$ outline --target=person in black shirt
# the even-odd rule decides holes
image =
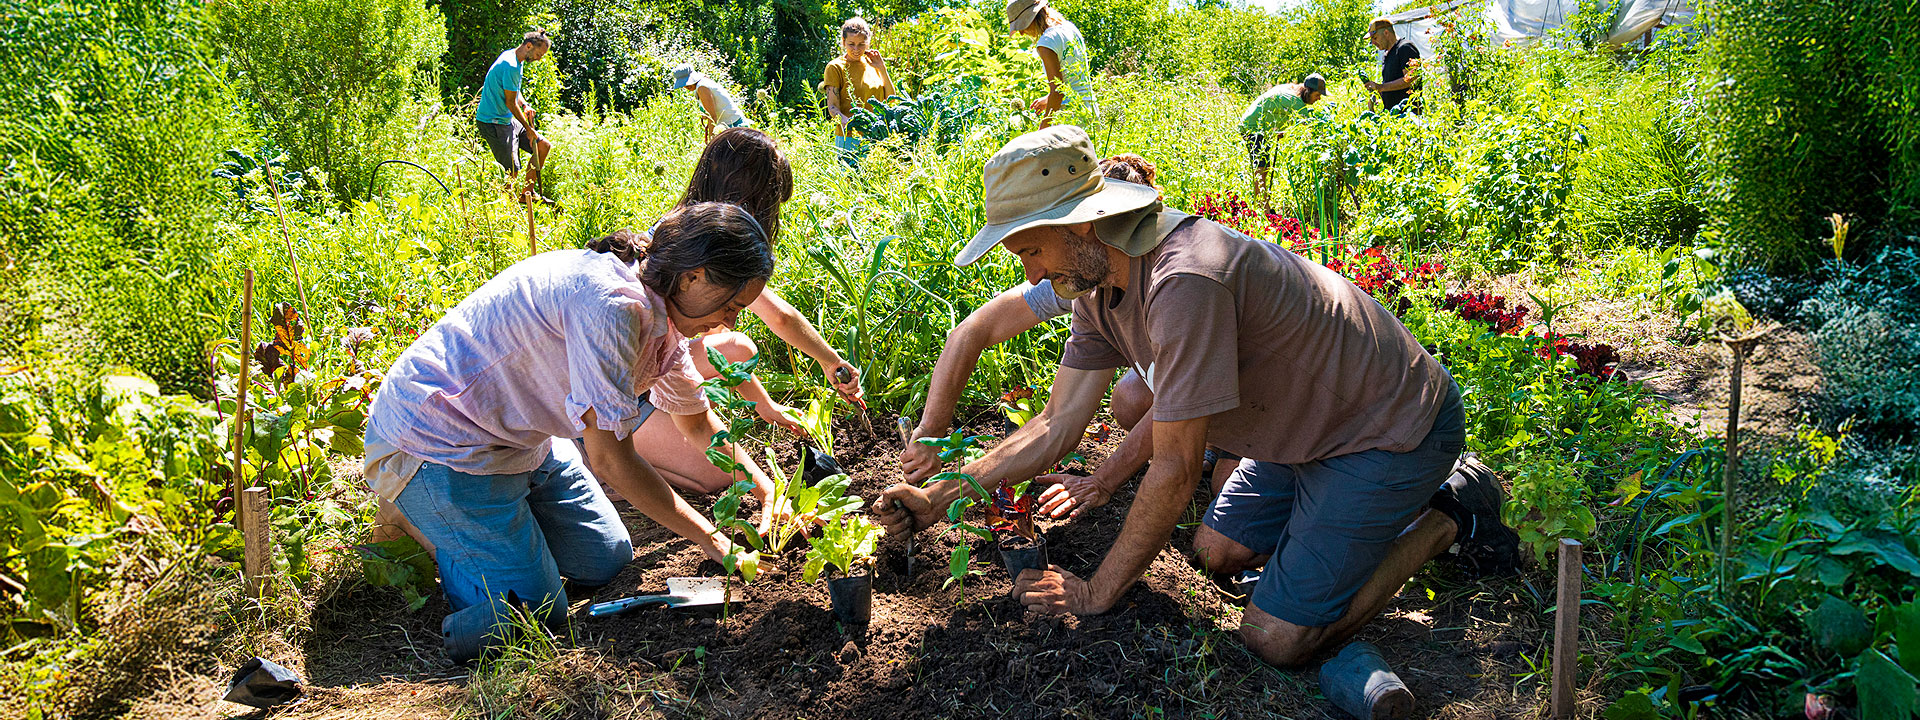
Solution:
[[[1376,18],[1371,24],[1366,37],[1377,48],[1384,51],[1381,82],[1366,82],[1366,89],[1379,94],[1383,107],[1390,110],[1407,100],[1413,89],[1418,86],[1417,78],[1406,76],[1409,62],[1420,58],[1419,50],[1412,42],[1399,39],[1393,29],[1393,23],[1385,18]],[[1420,109],[1417,102],[1409,103],[1402,109],[1418,113]]]

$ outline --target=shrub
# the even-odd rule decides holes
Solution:
[[[371,169],[397,145],[413,122],[396,118],[409,101],[424,94],[433,83],[440,55],[446,50],[445,27],[439,12],[411,0],[384,0],[346,5],[322,0],[217,0],[209,5],[216,44],[228,52],[228,69],[266,133],[290,154],[293,168],[317,167],[325,173],[334,193],[343,199],[361,198],[370,191]]]
[[[1833,277],[1802,305],[1802,314],[1817,327],[1812,336],[1823,378],[1823,389],[1833,414],[1852,418],[1864,427],[1909,434],[1920,425],[1920,323],[1914,320],[1920,312],[1920,250],[1903,248],[1883,250],[1871,263],[1834,265]]]
[[[79,3],[0,3],[0,69],[35,80],[0,86],[0,145],[9,159],[0,171],[0,250],[8,260],[0,292],[0,327],[8,340],[7,357],[49,364],[131,364],[173,390],[205,381],[201,349],[219,307],[209,258],[217,242],[211,233],[212,166],[236,130],[230,116],[232,98],[217,78],[204,72],[203,17],[193,3],[179,0],[133,0],[114,4],[112,13]]]
[[[1902,242],[1883,228],[1912,224],[1920,197],[1920,103],[1907,80],[1920,70],[1920,58],[1913,51],[1912,36],[1911,4],[1776,0],[1732,0],[1703,6],[1715,31],[1708,41],[1711,77],[1724,77],[1707,96],[1706,151],[1714,172],[1709,208],[1712,226],[1734,261],[1778,270],[1804,270],[1823,256],[1821,244],[1807,240],[1824,236],[1826,214],[1838,212],[1857,218],[1851,257],[1870,257],[1881,242]]]

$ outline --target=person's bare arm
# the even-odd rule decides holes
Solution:
[[[823,94],[829,117],[835,121],[843,129],[851,119],[850,110],[841,106],[840,98],[841,92],[839,86],[831,85],[823,82],[819,88]]]
[[[982,458],[961,468],[989,492],[1003,481],[1030,478],[1050,467],[1079,444],[1087,424],[1100,404],[1113,371],[1109,370],[1079,370],[1060,366],[1045,408]],[[947,507],[970,490],[964,482],[946,479],[923,488],[903,483],[888,488],[876,506],[876,516],[890,534],[908,533],[925,527],[947,512]]]
[[[541,138],[532,122],[532,119],[528,111],[529,106],[522,100],[518,91],[507,90],[502,92],[504,101],[514,118],[528,134],[530,139],[536,142]]]
[[[1033,568],[1023,572],[1016,586],[1016,593],[1029,609],[1050,614],[1099,614],[1111,608],[1167,544],[1191,497],[1198,478],[1206,443],[1207,417],[1156,423],[1153,458],[1119,536],[1091,579],[1083,580],[1054,566],[1043,572]]]
[[[1042,62],[1048,88],[1048,94],[1042,98],[1043,104],[1036,103],[1035,111],[1044,114],[1050,114],[1059,110],[1064,102],[1064,95],[1060,87],[1065,84],[1062,65],[1058,55],[1050,48],[1036,45],[1035,49]]]
[[[677,534],[695,543],[708,557],[717,561],[727,553],[727,549],[713,536],[714,526],[680,497],[647,461],[638,454],[631,442],[617,438],[613,432],[597,428],[595,411],[589,409],[582,418],[586,426],[583,438],[586,449],[585,458],[595,477],[605,481],[644,515]]]
[[[944,436],[950,430],[956,405],[984,350],[1034,327],[1042,322],[1024,299],[1025,286],[1016,286],[997,295],[966,318],[950,332],[933,371],[925,405],[919,425],[913,432],[915,438]],[[908,482],[918,482],[938,471],[939,463],[935,449],[915,441],[899,457]]]
[[[863,397],[859,370],[848,363],[832,348],[809,320],[769,287],[761,293],[748,307],[774,334],[818,363],[828,381],[836,391],[847,397],[857,399]],[[836,376],[836,369],[847,367],[850,379],[843,384]]]
[[[886,68],[884,59],[879,51],[875,49],[869,49],[867,53],[867,60],[881,76],[885,96],[890,97],[898,93]]]
[[[695,93],[697,99],[703,111],[704,132],[708,139],[711,138],[719,111],[717,101],[711,90],[705,87],[697,87]]]
[[[753,496],[762,501],[762,515],[759,527],[763,533],[777,514],[784,512],[783,504],[769,501],[774,489],[772,482],[750,457],[739,449],[737,443],[727,442],[716,448],[741,466],[746,478],[754,483]],[[713,435],[723,430],[724,426],[713,412],[709,411],[700,414],[690,415],[670,415],[676,427],[690,444],[697,448],[706,448]]]

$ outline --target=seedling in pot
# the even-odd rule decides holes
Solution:
[[[1028,568],[1046,570],[1048,563],[1045,538],[1036,531],[1033,524],[1033,513],[1036,504],[1035,497],[1029,493],[1031,480],[1013,484],[1003,484],[992,493],[992,502],[987,508],[990,529],[999,536],[998,544],[1004,564],[1011,580],[1017,581],[1022,571]]]
[[[803,582],[814,582],[823,572],[832,573],[837,570],[841,576],[828,582],[834,614],[844,622],[851,624],[865,624],[871,616],[872,584],[871,565],[877,541],[884,532],[860,514],[842,514],[824,527],[819,537],[813,539],[803,570]]]

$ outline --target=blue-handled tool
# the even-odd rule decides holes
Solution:
[[[682,608],[712,606],[741,599],[737,589],[730,598],[726,590],[724,578],[700,578],[681,577],[667,579],[668,594],[635,596],[592,605],[589,609],[589,616],[599,617],[617,614],[636,608],[657,604],[672,608]]]

